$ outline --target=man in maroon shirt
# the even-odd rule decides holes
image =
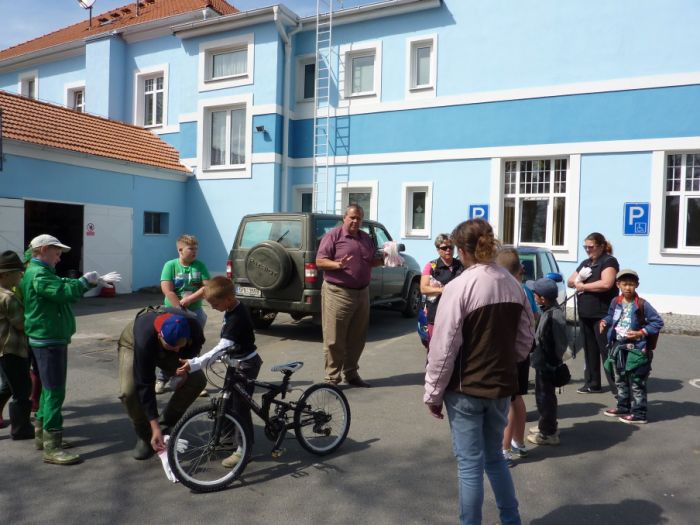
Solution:
[[[369,316],[369,288],[372,267],[383,265],[383,258],[376,255],[376,245],[370,235],[360,229],[364,213],[360,205],[352,204],[346,208],[343,224],[327,232],[322,239],[317,253],[316,264],[318,269],[324,271],[324,282],[322,286],[322,322],[325,365],[325,382],[338,384],[343,376],[347,384],[360,387],[371,387],[358,374],[358,362],[365,345]]]

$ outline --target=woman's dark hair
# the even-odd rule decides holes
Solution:
[[[613,248],[610,242],[609,243],[602,234],[598,232],[593,232],[588,235],[584,240],[590,241],[594,241],[598,245],[602,245],[604,248],[604,252],[610,255],[614,254],[613,253]]]
[[[489,263],[493,262],[500,247],[500,243],[495,239],[491,225],[486,221],[482,219],[473,219],[461,223],[454,229],[451,236],[456,246],[473,257],[479,263]]]

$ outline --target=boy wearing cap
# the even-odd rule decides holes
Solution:
[[[161,310],[143,309],[123,330],[118,343],[120,398],[133,425],[137,440],[133,453],[134,459],[144,460],[165,448],[163,434],[167,434],[194,401],[207,383],[204,373],[200,370],[187,375],[178,385],[159,419],[155,392],[156,366],[173,376],[180,363],[180,358],[193,358],[198,355],[205,340],[202,329],[196,318],[172,313],[165,313]]]
[[[618,391],[616,407],[605,410],[604,415],[611,417],[617,417],[619,421],[630,424],[647,424],[647,382],[651,369],[651,363],[653,356],[653,349],[648,346],[649,337],[658,335],[665,324],[654,308],[646,301],[637,295],[636,290],[639,284],[638,274],[634,270],[624,269],[617,274],[617,285],[621,291],[620,295],[611,301],[607,316],[600,321],[601,334],[607,327],[607,337],[610,349],[608,358],[604,365],[614,376]]]
[[[31,381],[29,373],[29,362],[28,347],[24,331],[24,309],[19,299],[12,291],[20,282],[24,270],[24,266],[18,255],[12,251],[5,251],[0,256],[0,375],[2,382],[0,389],[0,420],[2,420],[2,409],[8,400],[13,398],[9,405],[10,435],[13,440],[34,439],[34,430],[30,421],[31,401]]]
[[[547,278],[542,278],[535,281],[528,281],[527,286],[534,291],[536,301],[542,312],[535,334],[535,348],[532,355],[532,367],[536,370],[535,383],[535,391],[537,408],[540,415],[537,427],[530,428],[529,442],[539,445],[559,445],[559,440],[557,418],[558,403],[552,378],[552,371],[562,363],[562,357],[567,347],[566,326],[565,314],[557,304],[558,290],[556,283],[552,280]]]
[[[78,301],[88,289],[97,285],[100,276],[96,271],[89,272],[78,279],[58,277],[55,267],[63,254],[71,249],[49,234],[36,236],[30,243],[32,257],[26,269],[20,285],[25,311],[24,318],[26,335],[37,363],[42,386],[42,391],[35,419],[35,438],[37,448],[44,451],[43,460],[48,463],[64,465],[80,462],[80,456],[64,451],[69,445],[62,440],[63,430],[63,419],[61,411],[65,396],[67,368],[67,348],[76,329],[75,318],[70,305]]]

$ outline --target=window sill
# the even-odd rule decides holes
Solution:
[[[250,171],[247,165],[238,165],[234,166],[229,166],[204,168],[200,171],[196,173],[196,178],[201,179],[231,179],[250,178],[251,176]]]
[[[363,99],[375,97],[377,96],[377,93],[374,91],[370,92],[368,92],[354,93],[346,94],[345,98],[349,100],[352,99]]]
[[[413,93],[419,93],[429,91],[433,91],[435,87],[431,84],[427,84],[429,85],[414,86],[409,88],[409,91]]]
[[[207,78],[204,82],[207,84],[228,81],[232,81],[244,79],[248,79],[248,72],[240,74],[227,76]]]

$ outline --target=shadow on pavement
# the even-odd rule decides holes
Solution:
[[[648,402],[648,420],[653,423],[654,422],[668,421],[682,418],[688,416],[695,417],[700,416],[700,403],[688,402],[680,402],[661,400],[653,400]]]
[[[637,525],[655,525],[667,523],[669,520],[663,517],[663,508],[649,501],[628,499],[616,504],[566,505],[555,510],[540,518],[531,521],[530,525],[560,525],[564,523],[568,525],[587,525],[594,522],[603,524],[616,523],[633,523]]]
[[[675,379],[656,378],[652,375],[649,379],[647,385],[648,392],[652,394],[656,392],[662,393],[671,392],[679,390],[683,387],[683,381]]]

